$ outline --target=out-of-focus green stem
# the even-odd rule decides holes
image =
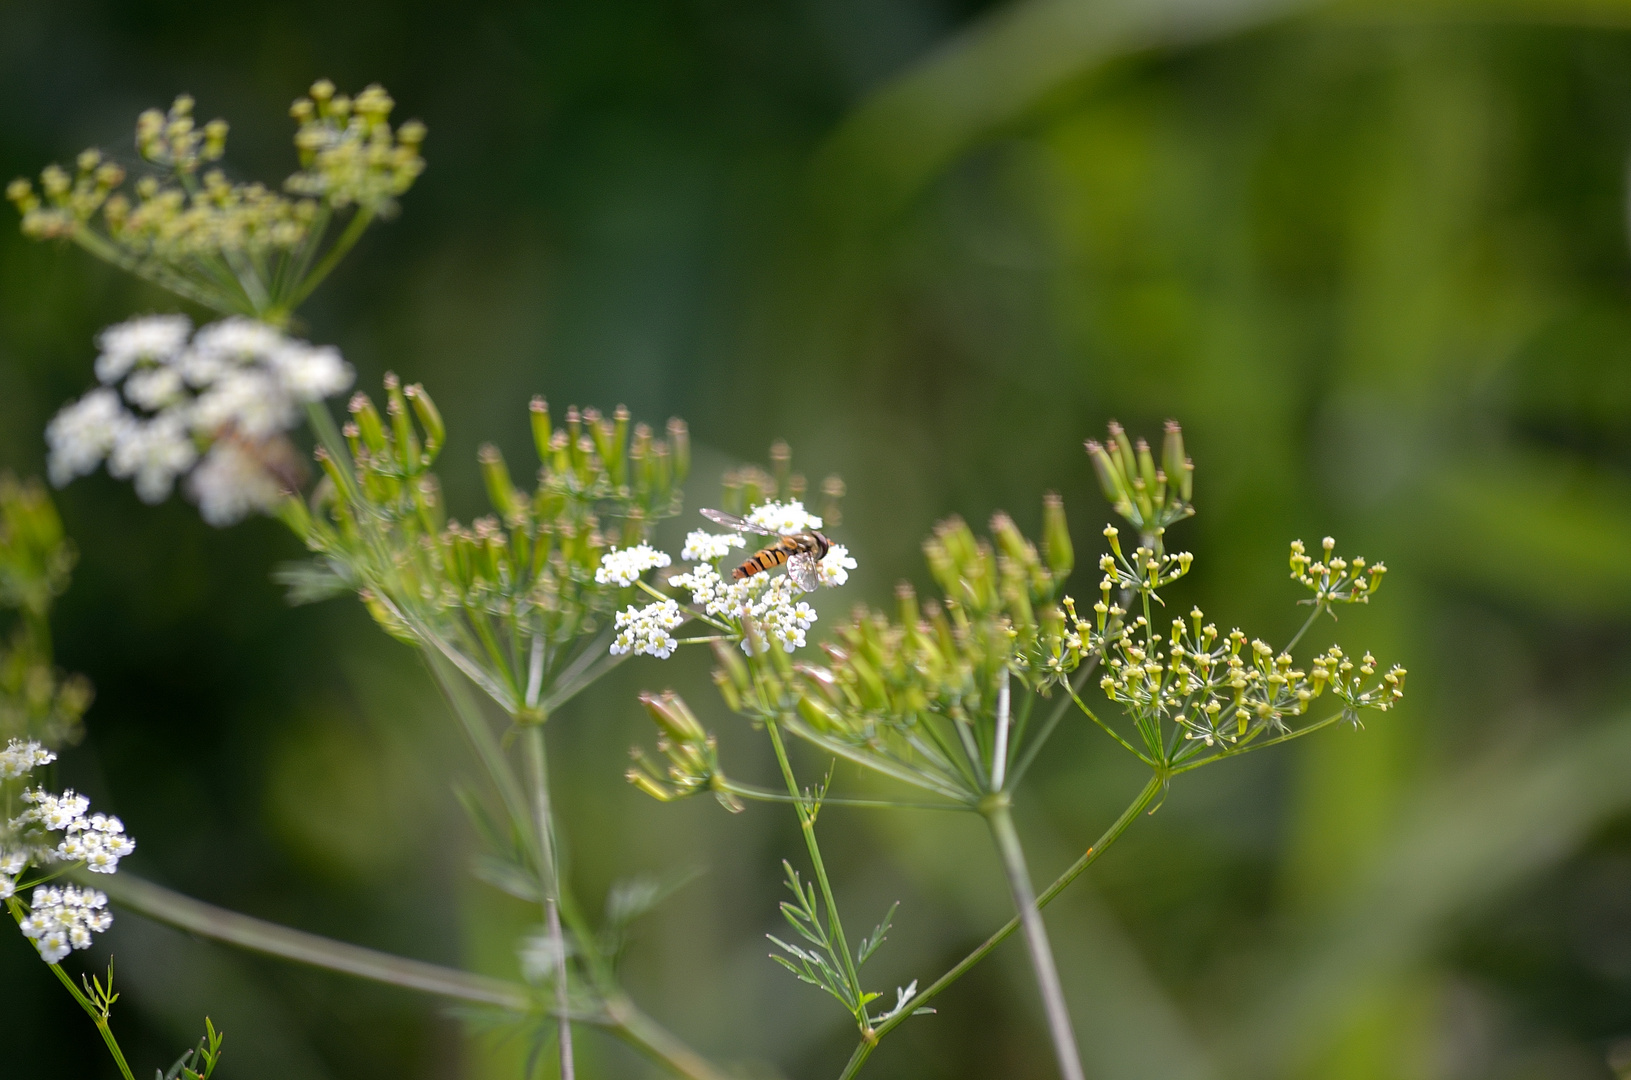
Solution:
[[[288,297],[281,299],[276,310],[267,313],[272,316],[280,315],[286,319],[334,269],[360,237],[374,218],[374,211],[360,207],[353,215],[346,227],[314,269],[297,285]]]
[[[531,1003],[526,986],[389,954],[316,935],[211,905],[121,871],[95,882],[119,906],[193,934],[287,960],[449,999],[493,1006],[522,1014],[530,1010]]]
[[[570,1018],[565,1014],[569,1001],[565,940],[562,931],[558,907],[560,891],[559,864],[557,859],[544,737],[541,723],[531,723],[525,728],[523,736],[526,748],[539,841],[542,852],[540,871],[546,926],[553,954],[558,1023],[558,1042],[561,1080],[574,1080],[575,1072]]]
[[[1021,923],[1017,915],[939,978],[911,999],[888,1020],[878,1025],[871,1038],[862,1040],[857,1046],[839,1079],[852,1080],[885,1035],[964,975],[1018,928]],[[1159,793],[1166,782],[1165,776],[1157,772],[1121,815],[1087,851],[1036,898],[1036,908],[1045,907],[1094,862],[1120,836]]]
[[[1019,837],[1013,824],[1009,800],[997,797],[985,813],[1008,880],[1030,955],[1033,971],[1042,1000],[1061,1075],[1066,1080],[1084,1080],[1073,1027]]]

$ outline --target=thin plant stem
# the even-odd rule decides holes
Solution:
[[[878,1025],[870,1038],[864,1038],[858,1043],[839,1080],[852,1080],[885,1035],[959,979],[990,953],[1021,925],[1016,915],[944,974],[912,998],[888,1020]],[[1101,856],[1126,830],[1163,788],[1167,780],[1159,771],[1099,839],[1035,899],[1037,908],[1045,907]]]
[[[268,313],[285,315],[298,307],[338,264],[363,233],[374,218],[374,211],[359,207],[335,242],[317,265],[278,306],[278,311]]]
[[[1324,608],[1324,603],[1316,600],[1313,610],[1308,618],[1297,632],[1280,652],[1288,653],[1296,646],[1318,618]]]
[[[1041,995],[1061,1075],[1066,1080],[1084,1080],[1074,1032],[1044,924],[1040,914],[1020,840],[1013,823],[1008,800],[996,798],[985,815],[1000,855],[1022,926],[1038,988]]]
[[[868,809],[907,809],[953,811],[963,811],[968,809],[967,804],[946,802],[908,802],[889,800],[876,800],[823,796],[822,806],[839,806]],[[720,785],[725,792],[758,801],[796,804],[805,801],[802,796],[794,796],[771,791],[751,785],[746,785],[726,780]]]
[[[527,1013],[532,1007],[527,988],[519,984],[389,954],[298,930],[211,905],[122,871],[96,883],[118,906],[189,933],[256,952],[352,976],[457,1001],[493,1006],[516,1013]]]
[[[546,925],[554,960],[558,1025],[558,1039],[561,1080],[574,1080],[575,1075],[570,1018],[565,1014],[569,1004],[565,944],[558,910],[559,872],[548,783],[547,763],[542,725],[534,722],[523,729],[536,817],[536,826],[543,855],[540,866]]]
[[[765,725],[771,740],[800,824],[827,912],[830,929],[844,963],[845,972],[856,1001],[860,1001],[864,996],[852,956],[849,950],[836,904],[814,830],[814,817],[807,800],[802,798],[777,723],[771,722]],[[871,1026],[863,1005],[859,1019],[867,1031]]]

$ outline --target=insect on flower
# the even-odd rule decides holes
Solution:
[[[776,542],[759,550],[732,571],[732,577],[739,581],[758,573],[765,572],[785,563],[789,577],[804,591],[815,591],[821,582],[817,566],[832,546],[832,542],[816,529],[790,534],[782,534],[742,518],[712,509],[702,509],[701,514],[715,523],[738,531],[776,537]]]

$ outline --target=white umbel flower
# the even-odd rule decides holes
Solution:
[[[217,527],[232,525],[253,513],[267,511],[274,507],[283,494],[283,485],[250,453],[236,442],[222,440],[216,443],[188,478],[187,487],[206,522]]]
[[[21,923],[22,934],[33,941],[43,960],[50,964],[57,964],[73,949],[86,949],[92,944],[92,934],[104,932],[112,925],[112,915],[107,910],[107,896],[96,889],[79,889],[71,885],[60,888],[43,886],[35,889],[29,901],[30,912]]]
[[[73,828],[55,850],[59,858],[73,862],[83,862],[91,873],[113,874],[117,869],[119,860],[135,851],[135,842],[125,835],[123,823],[116,817],[98,813],[83,819],[83,824]]]
[[[734,549],[745,547],[745,538],[738,533],[722,534],[713,534],[700,530],[689,532],[681,552],[681,560],[711,562],[727,556]]]
[[[140,361],[145,360],[161,364],[170,364],[185,346],[191,327],[190,321],[185,315],[173,314],[140,317],[104,329],[97,338],[100,353],[95,364],[95,373],[102,383],[114,383],[125,375]]]
[[[672,599],[666,599],[637,609],[632,606],[617,614],[615,620],[616,636],[609,650],[615,655],[631,653],[637,655],[645,654],[667,659],[679,645],[671,633],[687,620],[687,616]]]
[[[821,517],[809,514],[798,499],[786,503],[768,502],[754,508],[746,515],[746,520],[765,529],[781,534],[793,534],[822,528],[823,521]]]
[[[632,586],[645,570],[668,566],[672,562],[668,555],[643,543],[626,549],[614,549],[602,557],[594,578],[598,584],[615,584],[622,587]]]
[[[848,571],[857,568],[857,561],[850,555],[846,546],[838,544],[830,546],[827,553],[818,565],[817,570],[821,585],[829,587],[841,586],[848,581]]]
[[[179,315],[142,319],[107,329],[101,336],[97,376],[106,384],[63,409],[47,428],[52,482],[60,485],[95,470],[105,459],[113,476],[133,479],[139,496],[150,503],[165,499],[184,475],[208,522],[225,526],[276,504],[284,488],[256,447],[266,446],[280,458],[289,453],[283,434],[301,421],[303,407],[349,388],[354,374],[335,348],[311,346],[253,318],[233,317],[199,329],[188,343],[189,322]],[[122,380],[123,397],[136,411],[127,411],[115,386]]]
[[[30,773],[33,769],[50,763],[56,759],[56,755],[36,741],[26,741],[11,739],[4,750],[0,750],[0,780],[17,778]]]
[[[171,494],[176,478],[192,467],[198,460],[198,452],[180,417],[166,412],[145,423],[131,419],[120,431],[108,459],[108,470],[111,475],[123,479],[133,478],[137,494],[143,501],[151,504],[161,502]]]
[[[94,472],[115,445],[121,432],[133,419],[120,402],[118,394],[110,388],[99,388],[61,410],[46,428],[46,439],[49,450],[48,472],[52,483],[60,487],[77,477]]]

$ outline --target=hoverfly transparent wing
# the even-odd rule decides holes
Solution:
[[[799,552],[791,557],[787,564],[787,574],[800,588],[807,592],[814,592],[821,584],[816,560],[811,552]]]
[[[701,509],[700,513],[709,520],[715,523],[740,532],[745,532],[768,536],[780,536],[781,534],[758,525],[743,518],[712,509]]]

